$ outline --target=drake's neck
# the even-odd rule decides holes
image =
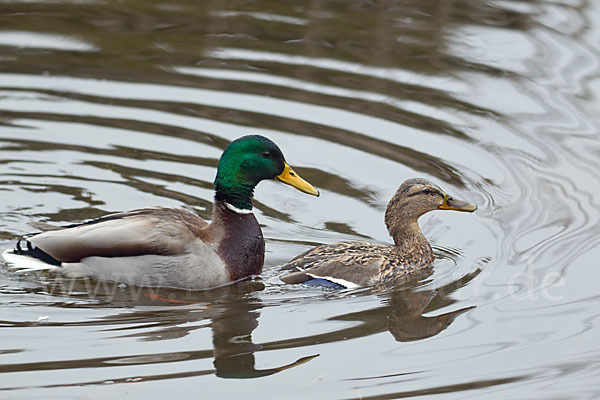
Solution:
[[[245,185],[229,185],[217,184],[215,191],[215,202],[225,202],[238,209],[245,210],[252,210],[252,202],[254,187]]]
[[[213,224],[217,225],[220,232],[220,239],[217,246],[217,252],[225,264],[232,281],[238,280],[247,276],[259,274],[263,268],[265,243],[260,226],[251,210],[245,210],[224,201],[216,200],[214,204],[213,217]]]
[[[433,251],[429,243],[421,231],[419,226],[417,220],[404,222],[389,227],[389,231],[395,243],[395,251],[413,262],[428,264],[434,261],[434,256]]]

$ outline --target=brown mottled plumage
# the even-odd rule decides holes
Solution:
[[[281,280],[286,283],[301,283],[317,278],[324,279],[348,287],[360,286],[381,282],[393,282],[431,264],[434,259],[432,248],[420,230],[417,220],[424,213],[438,209],[472,212],[477,208],[474,204],[456,200],[444,193],[439,187],[424,179],[416,178],[404,181],[388,204],[385,215],[385,223],[394,241],[394,246],[379,245],[367,242],[344,242],[316,247],[290,261],[285,267],[296,271],[283,276]]]

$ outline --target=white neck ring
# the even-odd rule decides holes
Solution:
[[[252,214],[254,210],[250,209],[251,210],[241,209],[236,207],[227,202],[224,202],[226,207],[230,210],[238,214]]]

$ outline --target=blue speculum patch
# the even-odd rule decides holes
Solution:
[[[324,279],[318,278],[316,278],[303,282],[303,284],[314,287],[322,287],[332,289],[346,289],[346,287],[337,283]]]

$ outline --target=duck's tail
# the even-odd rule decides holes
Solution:
[[[25,239],[17,241],[15,248],[11,250],[7,250],[2,253],[2,256],[8,265],[8,268],[19,273],[23,273],[37,271],[46,271],[60,268],[61,262],[57,260]]]

